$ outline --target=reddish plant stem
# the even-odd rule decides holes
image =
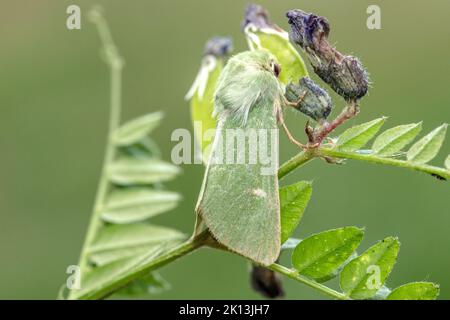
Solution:
[[[356,116],[359,112],[359,108],[356,102],[350,102],[344,109],[331,123],[325,122],[322,126],[318,131],[319,132],[314,133],[314,144],[320,145],[325,138],[335,129],[346,121]]]

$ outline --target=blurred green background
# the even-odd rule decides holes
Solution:
[[[66,276],[66,267],[77,262],[93,202],[104,150],[108,113],[109,72],[99,57],[100,44],[96,31],[87,18],[87,11],[96,3],[103,5],[117,45],[126,61],[123,90],[123,121],[156,110],[165,110],[166,122],[153,134],[168,160],[172,145],[170,134],[176,128],[190,128],[189,109],[183,98],[198,70],[205,40],[213,35],[232,35],[236,52],[247,48],[240,27],[246,1],[205,0],[149,1],[64,1],[2,0],[0,11],[0,151],[0,299],[54,299]],[[370,93],[362,102],[362,112],[354,124],[385,115],[390,117],[385,127],[424,120],[424,133],[450,119],[450,27],[447,23],[450,1],[339,1],[257,1],[270,11],[272,19],[282,27],[287,28],[286,9],[299,8],[326,16],[332,25],[331,40],[343,52],[358,55],[369,70],[373,84]],[[290,176],[283,183],[304,179],[314,179],[313,197],[296,236],[301,237],[327,229],[349,225],[366,226],[366,235],[360,250],[388,235],[399,236],[402,245],[398,262],[387,284],[392,288],[409,281],[430,280],[441,284],[441,298],[450,299],[450,185],[420,173],[350,161],[344,166],[332,166],[317,160]],[[164,268],[161,273],[172,283],[173,289],[154,298],[259,298],[249,287],[246,261],[236,256],[204,249]],[[189,234],[194,222],[193,210],[204,171],[202,165],[187,165],[181,178],[169,184],[169,189],[181,191],[185,199],[177,209],[156,219],[158,223],[175,226]],[[287,298],[303,299],[322,298],[315,291],[286,279]],[[66,9],[69,4],[78,4],[82,11],[82,30],[66,30]],[[367,30],[366,25],[366,9],[369,4],[379,4],[382,12],[382,30]],[[287,123],[297,136],[301,136],[305,117],[291,113]],[[287,159],[298,150],[283,137],[280,162]],[[450,143],[446,142],[434,164],[442,165],[444,158],[450,151]],[[334,95],[337,112],[344,103]]]

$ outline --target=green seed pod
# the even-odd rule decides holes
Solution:
[[[307,54],[316,74],[324,81],[331,86],[331,88],[348,101],[353,101],[361,98],[367,93],[369,84],[368,75],[361,63],[357,58],[349,55],[345,56],[335,49],[328,41],[328,37],[330,30],[330,26],[326,18],[307,13],[297,9],[288,11],[286,15],[289,19],[291,30],[290,36],[293,41],[304,49]]]
[[[208,148],[212,142],[205,133],[212,129],[216,129],[217,122],[213,115],[213,101],[214,91],[220,74],[223,68],[225,58],[232,50],[232,42],[231,38],[225,37],[214,37],[207,41],[204,50],[204,55],[202,60],[201,67],[195,80],[189,91],[186,95],[185,99],[190,101],[191,118],[194,125],[194,132],[195,138],[202,151],[202,160],[206,163],[209,157]]]
[[[289,33],[270,21],[268,13],[262,6],[251,4],[246,8],[244,20],[243,19],[242,28],[246,36],[250,50],[265,49],[271,52],[276,58],[281,67],[281,71],[279,77],[280,81],[285,85],[298,79],[304,76],[308,76],[307,68],[302,58],[289,40]]]
[[[328,117],[332,110],[332,101],[328,93],[314,82],[314,81],[307,77],[301,78],[297,84],[291,83],[287,85],[285,95],[286,99],[291,102],[299,102],[296,109],[315,120],[318,121],[324,120]]]

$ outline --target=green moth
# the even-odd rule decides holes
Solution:
[[[217,128],[196,209],[197,215],[197,233],[207,228],[215,239],[230,250],[242,255],[262,265],[270,265],[278,258],[280,251],[280,212],[277,171],[278,167],[278,123],[283,123],[281,109],[284,102],[284,87],[278,79],[280,68],[275,57],[266,50],[258,50],[240,53],[231,58],[220,75],[214,97],[214,114],[218,120]]]

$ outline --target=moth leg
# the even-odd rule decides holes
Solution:
[[[290,132],[285,123],[283,118],[281,116],[280,121],[280,122],[289,140],[293,143],[299,147],[303,149],[307,149],[308,148],[307,145],[305,145],[297,141]]]
[[[300,97],[299,97],[297,101],[292,102],[290,101],[285,97],[284,96],[284,101],[285,105],[292,107],[297,108],[300,103],[302,103],[306,96],[307,92],[308,91],[304,91]]]

